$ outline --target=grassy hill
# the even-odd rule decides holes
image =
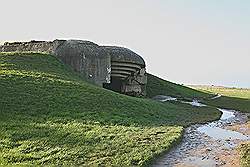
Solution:
[[[250,89],[242,88],[237,88],[217,86],[190,86],[190,88],[192,88],[202,92],[213,93],[219,94],[230,97],[242,98],[246,99],[250,99]]]
[[[212,94],[207,93],[200,91],[198,91],[188,87],[170,82],[162,79],[158,77],[151,74],[147,74],[147,81],[148,79],[147,88],[147,96],[149,97],[153,97],[157,95],[166,95],[181,98],[191,99],[195,98],[200,99],[209,98],[215,96]]]
[[[250,113],[250,89],[234,88],[221,87],[211,86],[193,86],[187,87],[166,81],[153,75],[148,74],[148,80],[147,89],[148,97],[152,97],[159,94],[163,95],[167,95],[175,97],[182,98],[189,100],[195,98],[200,99],[204,103],[213,106],[221,108],[233,109],[237,110],[241,112],[246,112]],[[250,142],[245,142],[240,145],[238,149],[241,158],[240,163],[241,161],[241,166],[249,166],[250,160]],[[210,99],[217,94],[223,95],[219,98],[215,99]],[[250,120],[247,125],[250,126]]]
[[[84,165],[88,166],[93,165],[112,165],[116,166],[147,165],[157,155],[168,150],[173,146],[181,139],[183,128],[193,123],[199,123],[213,120],[218,118],[220,114],[214,107],[206,107],[198,108],[185,104],[166,102],[168,103],[162,103],[146,99],[131,97],[119,94],[87,83],[79,76],[52,56],[44,54],[34,53],[0,53],[0,165]],[[190,89],[180,87],[176,85],[176,90],[171,93],[190,97],[197,96],[200,92],[194,95]],[[154,95],[153,87],[149,87],[150,96]],[[173,88],[167,87],[166,92]],[[163,83],[163,87],[168,86]]]
[[[148,74],[147,92],[147,96],[149,97],[153,97],[160,94],[161,95],[166,95],[176,97],[182,99],[190,100],[194,98],[199,99],[204,103],[211,106],[228,109],[234,109],[243,112],[250,112],[250,89],[231,88],[221,87],[198,86],[192,86],[188,87],[170,82],[157,77],[151,74]],[[220,94],[223,96],[222,97],[215,99],[211,99],[212,96],[213,98],[216,94]]]
[[[209,99],[209,98],[204,100],[204,103],[214,106],[224,108],[230,109],[234,109],[243,112],[249,112],[250,114],[250,89],[232,88],[223,87],[207,86],[195,86],[191,87],[197,90],[205,93],[208,93],[219,94],[223,96],[217,99]]]

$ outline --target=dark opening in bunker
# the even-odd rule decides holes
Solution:
[[[123,80],[120,79],[122,78],[115,77],[111,77],[111,83],[104,83],[103,86],[104,88],[117,92],[122,93],[122,86]]]
[[[113,46],[104,46],[104,47],[107,52],[111,57],[111,69],[109,75],[110,73],[110,83],[107,83],[103,84],[103,87],[110,90],[124,94],[132,96],[144,96],[146,95],[145,86],[147,81],[146,78],[145,63],[144,61],[139,55],[132,51],[126,48]]]

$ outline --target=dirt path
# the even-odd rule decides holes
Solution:
[[[186,129],[184,136],[183,142],[177,147],[172,150],[167,154],[158,159],[153,166],[156,167],[162,166],[179,167],[215,167],[219,166],[228,167],[238,167],[240,162],[239,161],[240,157],[236,150],[236,148],[241,142],[250,141],[249,134],[249,125],[247,125],[247,115],[238,112],[226,110],[221,110],[223,114],[220,120],[215,122],[204,125],[194,125]]]

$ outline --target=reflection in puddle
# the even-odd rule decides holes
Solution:
[[[233,139],[246,140],[248,139],[248,137],[238,132],[233,131],[224,129],[217,127],[210,126],[208,125],[204,125],[206,126],[199,127],[198,130],[199,132],[204,133],[209,136],[215,139],[227,140],[230,139],[235,140]]]
[[[169,96],[162,95],[158,95],[154,97],[153,98],[153,99],[159,101],[163,102],[170,101],[177,101],[177,98]]]
[[[219,94],[211,98],[212,100],[215,99],[220,98],[222,95]]]
[[[224,120],[235,117],[234,112],[231,110],[221,109],[217,109],[220,110],[222,112],[222,116],[221,116],[220,120]]]
[[[222,113],[220,120],[210,123],[203,125],[194,125],[186,129],[184,136],[183,141],[180,145],[172,150],[167,154],[162,157],[153,164],[154,167],[164,167],[162,166],[171,167],[211,167],[222,166],[226,164],[229,166],[235,166],[234,162],[223,158],[228,157],[234,160],[234,155],[233,151],[236,146],[241,142],[250,139],[250,137],[241,133],[234,131],[226,130],[225,127],[239,123],[244,123],[247,119],[246,115],[239,114],[237,111],[223,109],[219,109]],[[198,106],[203,105],[195,100],[192,102],[183,102],[193,105]]]
[[[241,133],[234,131],[223,129],[217,126],[219,125],[215,123],[210,123],[208,124],[207,124],[198,128],[197,130],[202,133],[204,133],[209,136],[215,139],[228,140],[232,140],[236,139],[243,140],[248,140],[249,138],[249,137],[244,135]],[[230,110],[222,109],[218,109],[223,113],[220,119],[222,121],[228,120],[229,119],[235,117],[234,112]]]
[[[193,100],[192,102],[182,101],[180,102],[184,103],[192,105],[192,106],[201,107],[208,106],[206,105],[201,103],[197,100]]]

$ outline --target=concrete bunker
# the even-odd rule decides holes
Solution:
[[[77,40],[55,40],[53,41],[41,41],[19,42],[13,42],[11,43],[7,42],[3,45],[0,46],[0,52],[41,52],[50,54],[56,57],[65,64],[71,67],[75,71],[79,73],[88,81],[94,84],[120,93],[129,95],[134,96],[142,96],[146,95],[146,86],[147,80],[145,67],[145,63],[142,57],[130,50],[126,48],[113,46],[100,46],[94,43],[89,41]]]
[[[55,49],[53,54],[64,63],[71,66],[73,70],[80,73],[87,80],[99,86],[102,86],[104,82],[105,83],[110,83],[110,78],[111,60],[110,56],[106,51],[105,49],[94,43],[89,41],[75,40],[68,40],[63,42],[59,45]]]
[[[145,96],[146,94],[146,81],[147,83],[146,76],[145,63],[141,56],[140,56],[134,52],[126,48],[113,46],[104,46],[105,50],[110,54],[111,58],[111,82],[109,83],[104,83],[104,88],[110,89],[114,91],[133,96]]]

